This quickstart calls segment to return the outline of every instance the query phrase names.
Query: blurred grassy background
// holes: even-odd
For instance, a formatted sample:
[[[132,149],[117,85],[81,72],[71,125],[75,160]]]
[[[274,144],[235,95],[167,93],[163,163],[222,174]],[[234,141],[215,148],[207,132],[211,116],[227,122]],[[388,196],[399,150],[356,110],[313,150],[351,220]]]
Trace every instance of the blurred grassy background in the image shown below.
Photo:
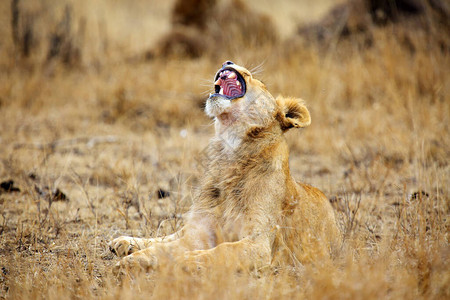
[[[448,2],[435,0],[359,1],[253,1],[220,0],[162,1],[140,0],[88,1],[13,0],[0,2],[0,297],[13,299],[110,298],[325,298],[370,299],[375,298],[446,299],[450,298],[449,245],[449,187],[450,125],[449,70],[450,31]],[[212,78],[222,62],[229,59],[256,71],[272,93],[305,98],[311,112],[312,126],[287,135],[291,151],[291,169],[296,178],[324,190],[336,210],[346,238],[342,252],[333,263],[318,262],[301,270],[284,270],[235,275],[222,264],[207,277],[190,275],[165,265],[159,273],[119,285],[110,270],[117,260],[107,249],[107,242],[118,235],[152,236],[170,233],[182,224],[182,215],[189,207],[199,174],[197,158],[213,133],[212,121],[203,114],[204,101],[213,87]]]

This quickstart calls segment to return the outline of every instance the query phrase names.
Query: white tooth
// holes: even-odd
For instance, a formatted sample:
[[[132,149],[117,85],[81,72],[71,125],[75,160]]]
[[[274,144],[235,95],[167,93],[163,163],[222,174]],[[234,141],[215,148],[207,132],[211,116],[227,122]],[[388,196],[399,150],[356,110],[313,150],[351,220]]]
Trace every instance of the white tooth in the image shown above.
[[[230,72],[230,73],[227,78],[231,79],[236,78],[236,74],[234,72]]]
[[[239,86],[240,86],[240,82],[238,81],[236,81],[236,85]]]
[[[216,85],[220,85],[220,78],[213,84]]]
[[[223,95],[223,88],[221,88],[219,94]]]

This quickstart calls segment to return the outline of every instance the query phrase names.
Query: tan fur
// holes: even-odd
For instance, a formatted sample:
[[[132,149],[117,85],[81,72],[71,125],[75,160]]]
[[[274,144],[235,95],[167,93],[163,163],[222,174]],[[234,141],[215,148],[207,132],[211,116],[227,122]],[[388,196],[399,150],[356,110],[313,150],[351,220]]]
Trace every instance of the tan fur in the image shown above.
[[[340,240],[340,235],[332,208],[324,194],[317,189],[308,185],[295,182],[290,173],[288,147],[283,133],[291,128],[307,127],[311,121],[309,112],[301,99],[279,97],[275,100],[261,82],[255,79],[247,69],[233,64],[229,66],[244,77],[247,89],[243,97],[231,100],[213,94],[206,102],[206,113],[215,119],[216,134],[206,149],[202,164],[205,170],[191,210],[185,218],[185,225],[182,230],[164,239],[146,239],[119,237],[110,243],[111,249],[120,256],[125,256],[116,266],[115,272],[156,269],[165,257],[171,257],[171,261],[186,267],[211,266],[224,260],[235,264],[237,268],[258,268],[272,264],[300,264],[330,257],[330,253]]]

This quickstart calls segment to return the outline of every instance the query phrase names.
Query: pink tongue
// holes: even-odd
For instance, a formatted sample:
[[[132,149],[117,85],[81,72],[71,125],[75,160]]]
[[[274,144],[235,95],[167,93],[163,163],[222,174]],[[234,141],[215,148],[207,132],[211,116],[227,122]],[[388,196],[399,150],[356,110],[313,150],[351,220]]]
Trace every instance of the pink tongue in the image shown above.
[[[239,86],[236,85],[236,79],[226,79],[221,81],[223,81],[223,86],[222,84],[223,89],[223,93],[228,96],[233,97],[239,96],[242,92]]]

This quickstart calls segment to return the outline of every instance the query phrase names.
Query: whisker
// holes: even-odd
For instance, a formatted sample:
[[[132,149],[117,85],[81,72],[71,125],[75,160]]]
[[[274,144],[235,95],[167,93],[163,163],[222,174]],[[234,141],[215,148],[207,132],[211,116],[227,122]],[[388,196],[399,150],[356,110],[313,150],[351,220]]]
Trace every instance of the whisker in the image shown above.
[[[211,85],[215,82],[211,79],[208,79],[202,78],[201,77],[200,82],[207,83],[209,85]]]
[[[210,89],[213,85],[214,84],[208,83],[209,84],[201,83],[198,85],[205,87],[210,87]]]
[[[215,121],[214,118],[210,123],[206,124],[203,125],[203,124],[199,126],[205,127],[209,127],[214,125]]]
[[[211,92],[211,90],[208,90],[200,92],[200,94],[205,96],[209,96],[209,95]]]
[[[257,75],[263,72],[264,70],[264,64],[266,63],[267,59],[268,58],[264,59],[261,63],[256,66],[252,68],[251,68],[250,72],[255,75]]]

